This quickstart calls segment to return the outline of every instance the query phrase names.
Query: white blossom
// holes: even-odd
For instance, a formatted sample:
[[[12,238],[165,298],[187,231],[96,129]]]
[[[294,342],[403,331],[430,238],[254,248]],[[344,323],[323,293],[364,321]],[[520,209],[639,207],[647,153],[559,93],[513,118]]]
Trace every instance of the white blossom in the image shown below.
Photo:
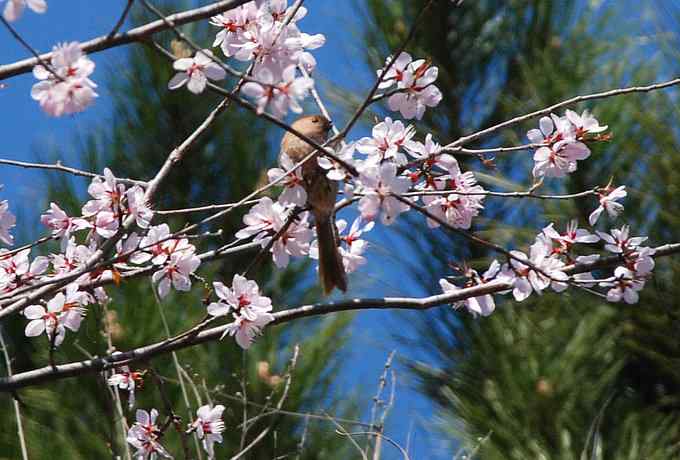
[[[7,0],[3,13],[3,18],[9,22],[17,21],[22,14],[26,6],[33,11],[40,14],[44,13],[48,9],[45,0]]]
[[[134,425],[129,428],[127,435],[127,442],[136,449],[134,456],[136,460],[155,460],[159,454],[163,458],[173,458],[159,442],[161,432],[156,423],[158,412],[155,408],[149,412],[139,409],[136,412],[136,421]]]
[[[368,156],[366,163],[367,166],[373,166],[378,165],[384,161],[390,159],[394,161],[398,164],[402,164],[406,163],[407,159],[406,155],[399,150],[405,147],[411,147],[416,145],[411,140],[415,133],[415,129],[410,125],[405,127],[401,120],[393,121],[390,117],[386,117],[383,121],[375,125],[372,130],[372,137],[365,137],[359,140],[356,144],[356,148],[359,152]]]
[[[388,89],[395,83],[399,91],[388,98],[388,107],[394,111],[399,111],[404,118],[409,119],[416,118],[420,121],[427,107],[436,107],[442,99],[442,92],[433,84],[438,76],[438,68],[424,59],[413,61],[408,53],[402,52],[385,75],[380,85],[381,89]],[[386,67],[393,58],[390,57],[386,61]],[[382,69],[378,71],[378,75],[382,74]]]
[[[195,94],[203,92],[207,84],[208,79],[215,81],[221,80],[226,77],[226,71],[218,64],[213,59],[213,53],[208,49],[198,50],[193,58],[181,58],[174,61],[173,68],[179,72],[169,81],[168,86],[170,90],[178,89],[186,84],[189,91]]]
[[[315,83],[310,77],[296,77],[296,67],[292,65],[283,70],[280,76],[276,75],[267,67],[262,67],[253,75],[258,82],[250,81],[243,85],[242,92],[246,95],[255,99],[258,113],[263,113],[268,106],[272,114],[279,118],[283,117],[290,111],[301,114],[302,110],[300,103],[306,96]]]
[[[270,182],[274,182],[283,176],[285,177],[279,184],[285,188],[277,200],[285,205],[293,204],[300,206],[304,206],[307,201],[307,194],[304,187],[304,183],[301,168],[297,168],[291,172],[291,170],[295,164],[287,155],[281,153],[280,160],[281,167],[269,169],[267,175]]]
[[[589,222],[591,226],[595,225],[603,211],[606,211],[611,218],[615,218],[624,210],[624,206],[617,201],[627,197],[627,193],[624,186],[620,186],[614,189],[609,189],[604,193],[599,193],[599,206],[589,215]]]
[[[381,213],[381,220],[386,225],[391,225],[399,214],[409,210],[409,205],[395,198],[392,194],[401,194],[409,190],[410,182],[408,178],[397,175],[397,165],[391,162],[385,162],[378,166],[370,166],[360,171],[360,181],[364,195],[360,200],[358,207],[363,219],[372,220]]]
[[[54,46],[50,64],[50,71],[40,64],[33,68],[33,75],[40,81],[32,86],[31,97],[39,102],[43,110],[49,115],[57,117],[62,115],[82,112],[89,106],[98,95],[94,90],[97,86],[89,77],[93,72],[96,65],[82,52],[79,42],[71,42]]]
[[[222,443],[223,439],[221,434],[225,429],[225,425],[221,418],[225,407],[222,405],[213,406],[209,405],[203,405],[197,411],[197,417],[191,425],[191,428],[195,429],[199,439],[201,440],[204,448],[208,454],[210,459],[214,458],[214,443]]]
[[[199,258],[192,252],[173,252],[167,264],[153,274],[152,281],[158,284],[158,293],[160,298],[166,297],[169,292],[171,286],[178,291],[189,291],[191,288],[191,276],[199,266],[201,262]]]
[[[16,223],[16,219],[14,215],[9,211],[9,205],[7,200],[2,200],[4,201],[0,201],[0,241],[7,245],[12,245],[14,241],[13,237],[9,231],[14,227]]]

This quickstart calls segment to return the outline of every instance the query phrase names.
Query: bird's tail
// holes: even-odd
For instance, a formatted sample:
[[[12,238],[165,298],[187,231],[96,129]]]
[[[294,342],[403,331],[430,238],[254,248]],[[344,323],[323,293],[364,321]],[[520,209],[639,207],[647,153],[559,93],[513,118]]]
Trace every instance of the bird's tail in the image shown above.
[[[324,218],[316,219],[316,229],[318,241],[319,279],[326,295],[327,295],[336,287],[344,292],[347,290],[347,277],[344,268],[342,257],[338,249],[338,244],[334,222],[332,216],[329,216]]]

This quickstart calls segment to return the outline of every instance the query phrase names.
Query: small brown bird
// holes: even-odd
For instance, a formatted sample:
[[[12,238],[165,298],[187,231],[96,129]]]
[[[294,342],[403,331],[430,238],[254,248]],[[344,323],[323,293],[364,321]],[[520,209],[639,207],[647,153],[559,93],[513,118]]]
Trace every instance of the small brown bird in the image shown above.
[[[337,182],[331,180],[326,177],[326,171],[320,167],[314,157],[306,162],[302,168],[303,185],[307,194],[307,203],[315,219],[318,242],[319,278],[325,293],[328,294],[336,287],[345,293],[347,289],[347,278],[344,268],[342,257],[338,249],[339,242],[335,224],[335,202],[338,190]],[[327,140],[332,124],[328,119],[321,115],[310,115],[299,118],[290,126],[317,143],[322,144]],[[284,136],[281,143],[281,155],[285,154],[296,163],[302,160],[314,150],[308,143],[288,131]]]

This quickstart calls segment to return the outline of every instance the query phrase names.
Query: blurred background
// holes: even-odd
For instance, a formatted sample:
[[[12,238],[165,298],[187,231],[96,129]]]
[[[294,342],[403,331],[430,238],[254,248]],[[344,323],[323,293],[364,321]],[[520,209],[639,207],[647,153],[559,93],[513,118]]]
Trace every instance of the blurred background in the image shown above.
[[[680,261],[661,259],[638,305],[608,304],[580,292],[550,293],[522,302],[501,301],[493,316],[477,319],[446,306],[426,312],[369,311],[316,318],[270,328],[246,354],[231,341],[203,345],[138,365],[161,374],[174,408],[184,419],[206,401],[226,405],[224,445],[217,447],[218,458],[227,458],[269,425],[274,429],[246,458],[361,459],[361,455],[327,415],[349,432],[364,432],[375,411],[379,422],[386,410],[384,432],[407,451],[411,459],[677,459],[680,448]],[[472,131],[577,95],[618,87],[666,80],[679,75],[680,8],[675,1],[493,0],[464,1],[458,9],[442,0],[433,5],[407,51],[438,66],[444,101],[416,124],[420,138],[430,131],[442,144]],[[55,162],[99,172],[108,165],[117,176],[149,179],[172,149],[194,130],[219,99],[165,89],[173,69],[152,48],[134,45],[92,54],[100,98],[86,113],[59,119],[48,118],[30,98],[31,74],[8,79],[0,93],[0,158]],[[572,193],[613,180],[629,189],[623,221],[655,245],[680,241],[680,133],[677,89],[605,100],[575,107],[590,110],[614,133],[611,142],[594,145],[592,156],[566,180],[548,180],[543,191]],[[370,87],[386,56],[402,42],[423,0],[307,0],[308,16],[298,24],[304,32],[326,34],[327,44],[313,53],[318,61],[316,85],[340,127]],[[252,190],[275,161],[281,132],[238,108],[226,110],[159,192],[158,210],[232,201]],[[30,459],[72,459],[113,458],[124,453],[119,422],[103,377],[92,375],[19,391]],[[492,255],[444,232],[428,230],[422,218],[410,214],[397,226],[368,233],[370,262],[350,279],[350,296],[423,296],[439,292],[438,278],[453,274],[449,264],[467,262],[478,268],[487,267]],[[155,303],[149,281],[134,281],[109,290],[113,300],[107,311],[93,307],[79,333],[69,336],[56,355],[60,363],[107,353],[107,329],[117,350],[127,350],[183,330],[203,317],[202,288]],[[18,220],[15,238],[22,244],[45,234],[38,217],[55,200],[72,215],[85,200],[88,181],[68,176],[0,166],[0,200],[7,199]],[[473,231],[508,248],[526,248],[540,228],[553,221],[561,228],[573,217],[584,224],[596,201],[540,202],[488,198]],[[71,0],[51,3],[45,16],[28,12],[15,24],[22,36],[38,50],[47,51],[57,42],[88,39],[109,33],[127,2]],[[255,277],[278,310],[320,298],[313,265],[301,261],[280,272],[263,263]],[[524,190],[530,185],[531,153],[499,155],[493,168],[470,159],[462,167],[474,170],[483,186],[497,190]],[[16,317],[2,325],[15,373],[47,364],[47,344],[23,337],[24,319]],[[244,400],[250,418],[283,394],[282,380],[295,343],[301,347],[284,413],[263,416],[243,435]],[[0,459],[20,458],[11,396],[0,394]],[[202,277],[229,280],[250,262],[247,256],[202,265]],[[521,144],[537,119],[471,146],[482,147]],[[28,56],[5,30],[0,33],[0,64]],[[138,395],[138,408],[164,407],[155,381],[149,377]],[[399,459],[405,455],[387,443],[378,454],[364,435],[354,439],[372,458]],[[374,121],[390,114],[374,105],[350,135],[353,140],[368,134]],[[201,44],[210,45],[216,30],[205,21],[181,28]],[[229,240],[241,224],[242,214],[231,214],[217,225]],[[135,3],[125,28],[156,19]],[[207,2],[155,1],[168,13]],[[385,390],[376,398],[385,361],[394,352]],[[162,443],[180,459],[178,436],[170,432]],[[168,221],[172,229],[200,216],[177,216]],[[168,47],[174,37],[167,32],[156,37]],[[225,242],[217,239],[201,243],[204,249]],[[310,98],[306,112],[316,111]],[[130,422],[135,415],[123,407]]]

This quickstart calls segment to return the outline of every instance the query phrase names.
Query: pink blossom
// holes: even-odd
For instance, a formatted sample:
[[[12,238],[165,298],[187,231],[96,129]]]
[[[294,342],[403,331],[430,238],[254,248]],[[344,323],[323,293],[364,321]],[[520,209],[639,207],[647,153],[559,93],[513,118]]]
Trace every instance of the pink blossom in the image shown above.
[[[78,245],[73,237],[67,240],[63,240],[62,253],[50,254],[49,256],[51,260],[55,275],[60,275],[72,272],[82,266],[89,258],[93,254],[93,249],[90,247],[82,245]]]
[[[423,59],[411,61],[411,56],[406,53],[402,52],[381,82],[380,87],[384,89],[391,87],[391,83],[396,83],[399,92],[388,97],[388,107],[394,111],[399,111],[404,118],[409,119],[416,118],[420,121],[427,107],[436,107],[442,99],[442,92],[433,84],[438,76],[438,68],[432,65]],[[391,58],[387,58],[386,65],[390,62]],[[378,74],[383,71],[379,69]]]
[[[561,118],[553,114],[549,117],[542,117],[539,122],[540,130],[532,129],[526,135],[532,143],[542,143],[547,145],[538,149],[534,155],[535,165],[533,171],[534,177],[563,177],[577,169],[577,161],[585,159],[590,155],[590,151],[585,144],[577,140],[574,126],[569,121],[566,117]]]
[[[127,442],[138,450],[133,454],[136,459],[151,460],[155,460],[159,454],[163,458],[173,458],[159,442],[160,437],[162,433],[156,425],[156,420],[158,416],[158,412],[155,408],[149,412],[139,409],[136,412],[136,423],[128,430],[127,437]]]
[[[214,39],[213,47],[219,46],[226,57],[230,57],[234,51],[233,47],[248,41],[250,36],[248,32],[252,24],[257,19],[258,9],[254,2],[249,2],[244,5],[234,8],[225,12],[220,15],[214,16],[210,19],[210,24],[221,28]]]
[[[255,99],[258,113],[263,113],[268,106],[272,114],[280,118],[286,115],[289,110],[295,113],[301,113],[303,108],[300,104],[314,84],[313,79],[306,77],[296,77],[296,68],[294,64],[285,68],[280,76],[276,75],[267,67],[262,67],[253,75],[258,82],[250,81],[243,85],[242,92],[246,95]]]
[[[588,110],[584,110],[581,115],[571,110],[566,110],[565,115],[575,128],[577,132],[577,136],[582,136],[586,134],[597,134],[603,132],[608,129],[608,125],[600,125],[598,121]]]
[[[320,167],[328,171],[326,175],[329,179],[337,181],[342,181],[350,178],[351,177],[343,165],[326,156],[317,156],[317,162]],[[352,142],[343,145],[334,152],[336,157],[348,164],[352,165],[355,163],[354,154],[356,147],[356,143]]]
[[[407,159],[404,153],[400,152],[400,148],[415,146],[411,139],[415,133],[415,129],[410,125],[406,127],[400,120],[394,121],[390,117],[386,117],[383,121],[375,125],[372,130],[372,137],[365,137],[359,140],[356,144],[356,148],[359,152],[368,156],[366,163],[367,166],[374,165],[378,165],[385,160],[392,159],[398,164],[402,164],[406,163]]]
[[[589,222],[591,226],[595,225],[603,211],[606,211],[611,218],[615,218],[624,210],[624,206],[617,202],[628,196],[624,186],[620,186],[614,189],[609,188],[603,193],[598,193],[600,205],[589,215]]]
[[[244,349],[248,349],[252,344],[256,336],[260,334],[262,330],[266,325],[274,320],[274,316],[266,312],[258,315],[256,319],[252,321],[248,320],[241,316],[237,317],[234,322],[226,325],[222,338],[223,338],[227,335],[234,336],[238,345]]]
[[[145,229],[149,227],[150,223],[153,218],[153,213],[145,199],[145,193],[141,186],[136,185],[128,189],[125,195],[127,198],[127,205],[130,215],[134,216],[138,227]]]
[[[270,182],[273,182],[285,175],[286,177],[279,184],[285,188],[279,197],[279,202],[285,205],[293,204],[300,206],[304,206],[307,201],[307,194],[304,188],[304,182],[302,176],[301,168],[297,168],[291,172],[287,172],[293,168],[295,164],[287,155],[281,153],[280,158],[281,167],[269,169],[267,175]]]
[[[310,243],[314,234],[310,227],[308,220],[309,214],[307,211],[298,216],[292,224],[288,226],[288,229],[276,240],[271,249],[275,265],[279,268],[285,268],[289,262],[290,256],[300,257],[308,255]],[[260,240],[263,247],[268,243],[269,238]],[[277,233],[282,227],[275,227]]]
[[[416,159],[419,160],[424,160],[428,159],[435,160],[440,153],[442,149],[438,143],[434,141],[432,134],[428,133],[424,144],[417,141],[412,141],[406,145],[408,153]],[[454,159],[448,155],[451,159]]]
[[[244,61],[256,60],[256,69],[267,67],[275,75],[280,75],[283,70],[289,66],[302,65],[309,73],[313,70],[316,64],[315,58],[307,51],[318,48],[325,43],[325,38],[322,34],[309,35],[300,31],[296,23],[306,15],[306,9],[301,6],[287,24],[285,20],[292,11],[287,5],[286,1],[277,0],[275,1],[261,2],[254,18],[252,10],[248,10],[245,18],[242,17],[228,25],[234,32],[225,35],[221,43],[224,51],[224,42],[228,42],[225,55],[232,55],[237,59]],[[220,40],[219,36],[216,41]]]
[[[285,217],[288,211],[286,207],[279,203],[274,203],[269,197],[265,197],[255,204],[243,218],[243,222],[247,227],[236,232],[236,238],[241,239],[245,239],[255,235],[258,242],[269,234],[273,234],[275,226],[279,228],[283,225]]]
[[[409,210],[409,206],[393,196],[393,194],[402,194],[410,188],[410,180],[405,177],[397,176],[397,165],[391,162],[385,162],[378,166],[369,166],[360,172],[360,180],[363,190],[364,196],[360,199],[358,207],[363,219],[372,220],[380,213],[382,222],[386,225],[391,225],[399,214]]]
[[[633,272],[624,267],[618,267],[615,271],[615,280],[611,282],[602,282],[598,284],[603,287],[610,287],[607,293],[607,300],[611,302],[619,302],[622,300],[629,304],[633,304],[638,302],[639,298],[638,292],[644,288],[644,279],[638,276]]]
[[[232,312],[236,317],[241,316],[251,321],[256,319],[261,313],[271,311],[272,308],[271,299],[260,295],[259,288],[256,282],[245,278],[237,274],[233,276],[232,287],[228,289],[222,282],[213,282],[215,292],[221,301],[212,303],[208,307],[208,314],[215,316],[224,316]]]
[[[171,233],[168,224],[161,224],[150,228],[139,244],[140,251],[135,252],[130,258],[131,262],[137,264],[145,263],[150,260],[155,265],[162,265],[174,254],[193,254],[195,251],[195,246],[191,245],[186,238],[171,238]]]
[[[480,211],[484,208],[483,204],[485,190],[477,184],[477,180],[473,173],[469,171],[464,173],[460,170],[458,163],[454,158],[448,155],[441,155],[437,164],[440,168],[446,169],[448,174],[440,176],[419,188],[424,190],[441,191],[452,191],[448,194],[436,195],[424,195],[422,199],[428,211],[433,215],[457,228],[470,229],[473,218],[479,215]],[[430,228],[439,227],[440,223],[434,219],[427,217],[427,223]]]
[[[613,253],[626,255],[638,248],[640,244],[647,240],[647,237],[630,237],[629,234],[630,228],[626,224],[619,229],[612,229],[610,234],[602,232],[596,232],[605,243],[605,250]]]
[[[128,392],[128,408],[133,409],[135,402],[135,390],[138,382],[142,383],[143,379],[142,373],[131,371],[128,365],[124,365],[117,369],[107,380],[108,385],[117,387]]]
[[[32,86],[31,97],[39,102],[42,108],[48,115],[57,116],[81,112],[87,108],[98,95],[93,89],[98,86],[88,78],[94,70],[95,64],[82,51],[78,42],[57,44],[53,49],[53,53],[50,63],[51,72],[40,64],[33,68],[34,77],[41,81]]]
[[[87,202],[82,209],[83,216],[88,217],[94,216],[101,211],[109,211],[116,215],[120,214],[121,201],[125,193],[125,189],[124,185],[117,182],[115,177],[109,168],[104,168],[104,178],[98,176],[94,178],[88,187],[88,192],[93,199]]]
[[[88,227],[88,223],[84,219],[70,217],[55,203],[51,201],[50,207],[40,218],[43,224],[52,230],[52,236],[56,238],[69,238],[72,231],[76,231]]]
[[[290,209],[278,202],[274,202],[266,196],[247,213],[243,218],[246,228],[242,229],[235,234],[238,239],[243,239],[254,236],[254,241],[265,247],[276,233],[284,227],[288,218]],[[275,241],[271,249],[275,263],[280,269],[288,265],[290,256],[303,256],[308,254],[310,244],[313,234],[308,222],[308,212],[303,212],[288,227],[286,231]]]
[[[362,234],[373,229],[374,225],[374,221],[365,222],[358,216],[353,222],[347,234],[343,234],[347,227],[347,221],[340,219],[336,220],[336,225],[340,242],[339,251],[343,259],[343,263],[346,273],[352,273],[367,262],[366,258],[363,255],[369,245],[366,240],[361,239]],[[314,259],[318,259],[318,240],[314,240],[310,245],[309,256]]]
[[[391,87],[403,80],[404,74],[407,70],[407,68],[412,61],[412,57],[407,52],[401,52],[397,58],[389,69],[385,74],[379,85],[379,89],[383,90]],[[385,66],[387,66],[392,59],[392,55],[386,59]],[[380,76],[383,72],[382,68],[376,71],[377,76]]]
[[[23,311],[24,316],[30,320],[25,329],[25,336],[30,337],[38,336],[45,332],[49,340],[54,342],[54,346],[59,346],[63,341],[66,329],[76,332],[79,328],[86,311],[83,307],[92,301],[90,295],[79,290],[78,284],[72,283],[66,287],[65,293],[59,292],[47,303],[47,308],[40,305],[31,305]]]
[[[221,80],[226,77],[226,71],[218,64],[213,59],[213,53],[207,48],[197,52],[193,58],[181,58],[176,60],[172,67],[179,72],[169,81],[168,86],[170,90],[178,89],[186,84],[188,89],[194,94],[198,94],[204,91],[208,79],[215,81]]]
[[[192,252],[173,252],[167,264],[153,274],[152,281],[158,284],[158,293],[160,298],[166,297],[169,292],[171,286],[178,291],[189,291],[191,288],[191,276],[199,266],[202,261]]]
[[[549,238],[558,243],[559,248],[553,250],[554,252],[561,253],[567,253],[574,244],[581,243],[589,244],[598,242],[601,239],[596,235],[591,233],[584,229],[579,229],[577,220],[573,219],[568,225],[564,233],[560,233],[554,229],[554,224],[551,223],[541,231]]]
[[[504,264],[497,279],[513,284],[513,295],[517,301],[523,301],[533,292],[540,293],[548,287],[552,287],[554,291],[561,292],[568,287],[566,283],[568,276],[562,270],[565,264],[551,254],[551,249],[548,241],[539,236],[530,249],[530,257],[519,251],[510,251],[513,257],[508,264]],[[521,262],[523,260],[530,262],[538,271]]]
[[[197,411],[197,417],[189,428],[195,429],[197,434],[210,458],[214,458],[214,443],[222,443],[223,439],[221,434],[225,429],[225,425],[221,418],[225,407],[222,405],[213,406],[209,405],[203,405]]]
[[[46,256],[38,256],[31,263],[29,260],[30,248],[17,252],[10,256],[4,255],[5,250],[0,250],[0,291],[9,292],[21,286],[29,285],[40,278],[48,268],[49,260]]]
[[[6,244],[11,246],[14,241],[13,237],[10,233],[10,229],[14,227],[16,223],[16,219],[14,215],[9,211],[9,205],[7,200],[2,200],[4,201],[0,201],[0,241]]]
[[[28,6],[33,11],[40,14],[44,13],[48,9],[45,0],[7,0],[7,4],[5,6],[3,14],[4,19],[10,22],[16,21],[22,14],[25,7]]]
[[[475,316],[479,315],[484,316],[489,316],[495,309],[495,302],[493,296],[489,294],[480,296],[467,298],[457,303],[457,306],[465,306],[469,312]],[[489,282],[494,279],[499,272],[501,267],[495,259],[485,273],[480,277],[476,270],[469,269],[468,274],[470,281],[465,287],[469,287],[477,285],[481,285]],[[445,279],[440,279],[439,283],[444,293],[458,292],[462,289]]]

